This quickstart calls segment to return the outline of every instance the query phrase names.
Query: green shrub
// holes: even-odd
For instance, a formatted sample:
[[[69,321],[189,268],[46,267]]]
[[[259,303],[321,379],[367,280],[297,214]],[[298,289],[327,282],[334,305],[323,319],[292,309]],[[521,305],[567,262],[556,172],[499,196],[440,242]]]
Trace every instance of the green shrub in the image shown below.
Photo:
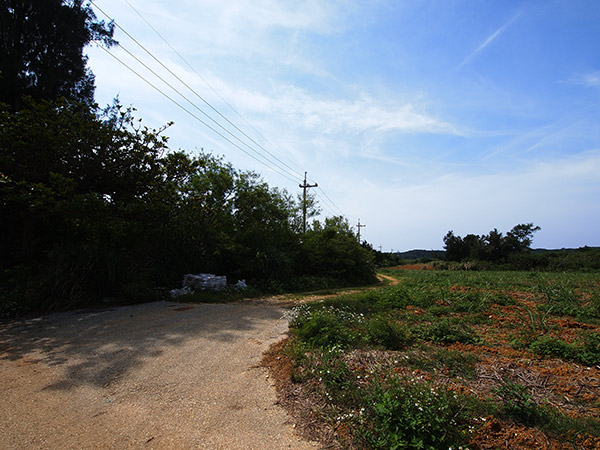
[[[25,304],[14,301],[2,301],[0,304],[0,319],[13,319],[18,317],[28,312],[28,308]]]
[[[452,308],[454,312],[463,313],[469,313],[480,312],[486,310],[489,305],[490,301],[490,295],[486,293],[480,292],[470,292],[463,294],[459,295],[457,299],[454,303]]]
[[[582,335],[582,346],[581,350],[579,354],[579,360],[583,363],[589,366],[596,365],[600,365],[600,333],[594,332],[590,332]]]
[[[360,390],[356,382],[356,377],[345,361],[343,352],[336,346],[320,350],[318,357],[316,358],[318,362],[315,368],[316,373],[325,390],[324,394],[327,399],[335,403],[337,408],[352,407],[362,400]]]
[[[368,448],[379,449],[428,449],[433,450],[444,449],[468,442],[468,421],[474,410],[475,402],[444,388],[435,388],[426,383],[410,383],[393,380],[388,385],[376,387],[366,402],[366,412],[365,423],[360,431]]]
[[[501,306],[506,306],[513,305],[517,304],[517,302],[514,298],[509,295],[505,294],[507,293],[500,292],[493,295],[492,299],[492,303],[494,303]]]
[[[357,339],[357,335],[340,320],[335,314],[328,310],[313,310],[311,316],[301,322],[295,332],[298,337],[303,341],[315,347],[319,347],[346,346]]]
[[[501,386],[493,391],[502,399],[502,415],[506,418],[510,419],[527,426],[535,426],[547,422],[548,417],[545,411],[532,400],[525,387],[519,384],[504,380]]]
[[[357,314],[363,314],[363,315],[372,313],[378,310],[378,306],[368,301],[364,294],[350,294],[348,295],[341,295],[333,298],[327,299],[323,302],[323,306],[337,309],[350,311]]]
[[[477,356],[471,353],[464,353],[456,350],[440,349],[434,355],[434,359],[440,362],[446,369],[451,377],[458,376],[463,376],[467,378],[472,378],[475,374],[476,363],[480,360]]]
[[[583,334],[580,338],[580,345],[570,344],[553,337],[545,336],[537,339],[529,345],[530,350],[539,355],[543,356],[560,358],[566,360],[570,360],[590,366],[600,364],[600,333],[590,332]]]
[[[474,330],[467,324],[463,322],[456,322],[446,318],[442,318],[442,319],[427,326],[422,326],[417,329],[417,334],[423,339],[432,341],[437,343],[448,344],[458,342],[468,344],[476,344],[479,340]]]
[[[517,315],[519,322],[514,323],[520,326],[516,334],[520,335],[521,340],[528,344],[539,338],[539,336],[543,335],[549,331],[551,327],[548,317],[552,310],[544,310],[539,308],[533,309],[526,306],[524,310],[518,310]]]
[[[579,318],[596,318],[596,319],[600,318],[600,290],[597,288],[592,291],[590,296],[590,300],[582,309],[577,316]]]
[[[557,357],[566,360],[576,359],[577,350],[573,346],[559,339],[549,336],[543,336],[532,342],[529,347],[531,351],[539,355],[549,357]]]
[[[374,317],[367,322],[366,327],[366,340],[371,344],[381,346],[390,350],[398,350],[405,347],[410,343],[411,339],[406,328],[383,317]]]
[[[423,352],[407,354],[404,360],[410,367],[417,369],[429,371],[440,370],[442,369],[447,371],[447,375],[452,377],[461,376],[467,378],[471,378],[475,375],[476,369],[476,365],[479,360],[477,355],[444,348],[440,348],[433,352],[425,350]]]
[[[548,405],[541,405],[536,403],[531,397],[524,386],[503,379],[502,385],[493,391],[501,397],[502,403],[500,413],[505,418],[527,426],[540,428],[564,436],[573,436],[574,434],[587,433],[596,436],[600,435],[600,419],[593,417],[571,417]]]

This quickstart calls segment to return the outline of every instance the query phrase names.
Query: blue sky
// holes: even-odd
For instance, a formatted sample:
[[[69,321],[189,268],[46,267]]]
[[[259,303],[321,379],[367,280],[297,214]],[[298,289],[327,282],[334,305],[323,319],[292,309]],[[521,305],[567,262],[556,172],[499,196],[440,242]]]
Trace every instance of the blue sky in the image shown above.
[[[259,172],[268,183],[297,194],[304,170],[319,187],[316,191],[325,215],[344,214],[352,224],[363,222],[362,237],[382,250],[440,249],[446,232],[484,234],[495,228],[505,232],[517,224],[532,222],[541,227],[534,240],[534,247],[558,248],[600,245],[600,17],[600,2],[594,0],[494,1],[472,0],[374,0],[370,1],[278,0],[93,0],[96,4],[174,73],[176,78],[153,60],[119,28],[114,36],[121,44],[110,52],[251,154],[269,152],[267,165],[261,164],[187,114],[98,47],[88,48],[89,63],[96,76],[96,101],[107,105],[117,94],[124,105],[133,105],[146,125],[154,128],[174,120],[167,133],[171,148],[215,153],[241,169]],[[188,103],[127,53],[132,53],[193,102]],[[236,140],[204,116],[197,107],[241,140]],[[144,19],[161,34],[156,34]]]

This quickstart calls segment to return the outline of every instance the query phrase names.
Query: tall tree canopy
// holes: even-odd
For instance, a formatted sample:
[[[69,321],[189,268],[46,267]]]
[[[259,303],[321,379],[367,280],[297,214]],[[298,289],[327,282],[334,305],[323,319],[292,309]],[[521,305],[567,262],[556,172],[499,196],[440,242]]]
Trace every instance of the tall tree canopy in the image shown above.
[[[213,272],[255,282],[292,283],[297,277],[334,279],[343,282],[367,282],[375,280],[370,251],[361,247],[347,222],[342,218],[327,219],[323,225],[316,221],[305,235],[296,229],[302,209],[287,192],[271,188],[254,173],[238,171],[220,159],[207,154],[189,155],[183,152],[170,152],[161,130],[146,129],[127,112],[115,108],[101,115],[83,105],[61,99],[53,102],[27,100],[18,112],[0,107],[0,217],[0,314],[4,300],[19,298],[35,307],[50,308],[72,306],[106,298],[153,299],[158,286],[178,286],[183,273]],[[17,291],[3,291],[8,285]]]
[[[91,8],[81,0],[4,0],[0,1],[0,231],[0,317],[4,307],[18,301],[24,305],[46,309],[69,307],[94,301],[121,298],[149,300],[157,296],[157,287],[178,286],[183,273],[212,272],[257,281],[288,282],[297,277],[334,278],[340,281],[372,281],[374,277],[370,252],[360,247],[346,221],[339,218],[316,224],[305,236],[299,232],[301,206],[286,192],[271,188],[254,173],[242,172],[208,154],[191,155],[169,151],[163,130],[148,129],[117,104],[101,113],[93,102],[94,81],[83,53],[84,46],[94,40],[112,46],[113,25],[97,21]]]
[[[3,0],[0,4],[0,102],[10,105],[13,110],[21,108],[23,97],[28,96],[36,100],[51,100],[62,97],[83,102],[89,104],[93,103],[94,85],[94,76],[86,66],[87,58],[83,52],[84,47],[92,41],[97,41],[109,46],[113,44],[113,25],[98,21],[89,4],[84,5],[82,0]]]

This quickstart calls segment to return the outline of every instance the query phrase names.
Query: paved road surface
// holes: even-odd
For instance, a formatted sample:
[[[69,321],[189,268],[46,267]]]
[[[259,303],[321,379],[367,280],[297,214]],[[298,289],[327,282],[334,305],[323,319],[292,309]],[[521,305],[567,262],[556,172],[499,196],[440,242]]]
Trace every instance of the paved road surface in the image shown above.
[[[0,425],[0,449],[33,448],[68,449],[99,448],[123,448],[290,449],[311,449],[316,447],[297,438],[287,415],[276,403],[276,395],[265,370],[257,367],[264,349],[283,336],[288,327],[281,308],[269,305],[207,304],[192,305],[167,302],[156,302],[101,311],[82,311],[56,314],[34,319],[0,322]]]

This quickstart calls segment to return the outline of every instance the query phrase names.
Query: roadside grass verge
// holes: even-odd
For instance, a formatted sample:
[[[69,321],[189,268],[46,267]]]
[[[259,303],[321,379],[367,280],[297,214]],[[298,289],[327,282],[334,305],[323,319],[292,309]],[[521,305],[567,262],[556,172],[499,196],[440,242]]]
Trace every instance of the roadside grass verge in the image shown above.
[[[401,449],[479,448],[486,439],[489,445],[500,445],[486,427],[520,430],[518,435],[542,433],[551,448],[599,448],[600,437],[600,327],[594,323],[600,277],[596,274],[533,274],[525,272],[484,272],[470,273],[428,271],[388,271],[384,273],[400,278],[401,284],[357,293],[347,294],[294,308],[290,325],[291,334],[284,351],[291,364],[290,381],[320,399],[318,417],[334,431],[339,445],[345,448],[370,449]],[[512,448],[525,448],[514,440]],[[568,305],[555,309],[549,305]]]

